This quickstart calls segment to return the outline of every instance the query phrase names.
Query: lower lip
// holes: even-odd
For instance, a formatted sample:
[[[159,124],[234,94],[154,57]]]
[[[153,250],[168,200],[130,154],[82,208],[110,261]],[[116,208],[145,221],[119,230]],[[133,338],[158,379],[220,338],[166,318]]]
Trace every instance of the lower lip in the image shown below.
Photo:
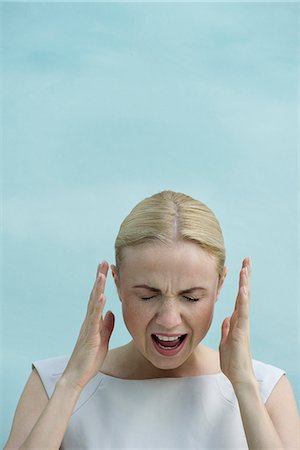
[[[173,356],[178,354],[184,347],[187,340],[187,334],[184,339],[180,344],[178,347],[169,349],[164,349],[159,346],[155,339],[151,336],[152,341],[154,345],[154,346],[158,353],[164,356]]]

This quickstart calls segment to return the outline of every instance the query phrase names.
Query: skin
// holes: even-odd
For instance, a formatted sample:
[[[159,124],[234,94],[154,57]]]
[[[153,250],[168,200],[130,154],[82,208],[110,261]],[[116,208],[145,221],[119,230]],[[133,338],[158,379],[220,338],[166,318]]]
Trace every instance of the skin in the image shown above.
[[[50,401],[37,374],[33,371],[23,393],[17,408],[11,434],[5,448],[58,448],[61,443],[74,407],[84,387],[100,370],[104,373],[113,369],[113,377],[133,379],[192,376],[222,371],[231,382],[237,398],[249,450],[299,449],[299,416],[292,388],[286,376],[282,376],[273,389],[266,403],[262,400],[259,384],[254,376],[251,359],[249,330],[250,280],[251,267],[249,258],[244,259],[240,273],[238,293],[232,315],[223,321],[219,352],[206,348],[201,341],[209,329],[213,316],[214,306],[227,273],[227,268],[219,281],[214,259],[193,243],[175,243],[172,248],[156,246],[127,249],[119,280],[115,272],[115,266],[111,266],[122,304],[125,323],[133,339],[128,345],[108,351],[109,341],[114,328],[114,314],[109,310],[102,320],[102,314],[106,301],[104,293],[109,266],[106,261],[98,266],[97,275],[80,333],[67,367],[58,382]],[[177,356],[167,358],[153,352],[150,337],[152,332],[188,333],[187,347]],[[144,302],[141,298],[154,294],[134,291],[132,285],[141,282],[157,287],[162,291],[152,299]],[[202,298],[199,302],[191,303],[177,292],[193,285],[201,285],[207,288],[206,293],[194,291],[192,296]]]
[[[214,306],[227,273],[226,268],[219,283],[213,259],[194,244],[177,242],[171,249],[153,247],[129,249],[123,262],[119,280],[112,265],[112,270],[123,307],[124,319],[133,339],[128,345],[108,352],[109,341],[114,328],[114,314],[109,310],[102,320],[102,314],[106,299],[104,293],[109,264],[105,261],[98,267],[96,280],[90,298],[85,319],[82,325],[78,339],[68,364],[58,383],[50,402],[42,386],[38,375],[34,373],[25,389],[17,409],[11,435],[5,448],[43,448],[47,447],[57,448],[62,440],[74,406],[83,388],[98,372],[113,369],[113,376],[127,379],[144,379],[162,376],[191,376],[204,374],[213,367],[208,351],[201,343],[211,324]],[[251,450],[274,449],[295,449],[299,447],[299,416],[292,388],[286,376],[280,378],[264,405],[258,384],[253,372],[250,350],[249,319],[251,258],[245,258],[240,273],[238,292],[232,315],[223,321],[221,339],[218,356],[221,370],[231,382],[237,398],[248,446]],[[169,358],[154,354],[150,345],[149,336],[153,332],[189,332],[188,346],[182,354]],[[157,283],[161,293],[153,299],[142,304],[141,293],[132,292],[131,281],[152,283]],[[199,302],[189,304],[177,291],[185,289],[196,282],[205,284],[208,290]],[[132,371],[132,375],[126,373],[126,367]],[[44,396],[44,402],[36,401]]]
[[[209,356],[209,351],[201,343],[209,328],[213,317],[214,306],[227,273],[226,267],[219,281],[214,259],[195,244],[181,241],[175,243],[170,249],[164,246],[127,248],[118,279],[115,266],[111,267],[122,305],[125,323],[133,338],[129,344],[118,349],[105,367],[97,354],[93,361],[102,371],[114,369],[113,377],[129,379],[144,379],[162,377],[179,377],[209,374],[216,365]],[[218,356],[219,367],[232,384],[238,401],[243,425],[249,448],[253,450],[270,449],[295,449],[299,442],[299,417],[296,403],[291,386],[285,375],[280,378],[265,404],[262,399],[259,384],[254,374],[250,349],[250,322],[249,318],[251,258],[244,258],[240,272],[238,291],[232,315],[223,320]],[[114,316],[112,312],[108,312],[97,328],[97,317],[101,316],[106,301],[103,295],[108,268],[108,263],[104,262],[98,269],[102,274],[93,291],[91,298],[91,305],[95,303],[96,313],[92,313],[92,337],[101,335],[105,349],[102,356],[104,359],[113,328]],[[179,354],[169,358],[154,353],[150,335],[154,332],[188,333],[187,347]],[[195,303],[189,303],[178,291],[192,287],[186,283],[205,286],[207,290],[196,296],[202,299]],[[146,283],[160,290],[151,300],[142,300],[142,297],[150,297],[153,293],[136,292],[133,287],[135,283]],[[96,299],[99,295],[102,300],[98,310]],[[91,340],[87,341],[91,350]]]
[[[131,368],[130,376],[145,378],[156,377],[174,377],[191,376],[203,373],[207,370],[208,359],[211,354],[206,347],[201,344],[209,329],[213,319],[214,308],[227,274],[226,266],[223,275],[219,281],[215,258],[193,242],[180,241],[167,248],[163,243],[124,248],[122,264],[118,278],[116,271],[116,266],[111,265],[112,272],[122,306],[123,317],[127,328],[133,339],[125,348],[127,367]],[[188,334],[187,341],[184,349],[178,354],[172,357],[166,357],[159,354],[154,348],[151,337],[152,333],[158,334],[163,333]],[[160,293],[154,292],[147,288],[137,288],[133,286],[143,284],[160,289]],[[189,293],[178,294],[182,291],[197,286],[201,286],[207,290],[195,290]],[[184,297],[199,299],[198,301],[191,301]],[[141,298],[153,298],[146,300]]]

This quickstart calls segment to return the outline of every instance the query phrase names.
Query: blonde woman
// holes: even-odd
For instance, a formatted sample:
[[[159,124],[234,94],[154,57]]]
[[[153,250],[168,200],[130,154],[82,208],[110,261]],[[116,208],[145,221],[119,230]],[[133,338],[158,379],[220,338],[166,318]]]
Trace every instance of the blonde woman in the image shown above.
[[[283,369],[252,359],[250,350],[249,317],[251,265],[249,256],[242,261],[239,277],[238,292],[232,314],[223,321],[218,352],[201,344],[211,325],[215,305],[227,274],[223,236],[219,223],[213,212],[203,203],[184,194],[171,191],[164,191],[145,199],[136,205],[121,225],[115,244],[116,264],[110,266],[122,307],[123,317],[132,340],[125,345],[109,350],[109,343],[115,324],[114,314],[109,310],[102,319],[102,312],[107,300],[104,291],[110,265],[105,260],[99,267],[79,336],[71,356],[44,359],[33,363],[33,369],[19,401],[8,441],[5,449],[95,449],[249,449],[254,450],[299,449],[299,416],[292,388]]]

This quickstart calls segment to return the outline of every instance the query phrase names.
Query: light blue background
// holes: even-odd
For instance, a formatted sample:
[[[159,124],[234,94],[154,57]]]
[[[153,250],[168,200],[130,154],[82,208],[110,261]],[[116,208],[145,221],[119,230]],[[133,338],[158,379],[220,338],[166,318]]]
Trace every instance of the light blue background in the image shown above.
[[[2,4],[3,128],[4,196],[2,294],[2,345],[3,445],[7,438],[18,399],[30,374],[32,361],[71,353],[77,339],[98,264],[103,258],[114,264],[114,242],[121,222],[138,201],[164,189],[184,192],[205,202],[217,214],[224,232],[229,273],[215,310],[215,318],[204,343],[218,349],[223,318],[232,313],[236,296],[240,266],[244,256],[252,256],[251,345],[253,357],[286,370],[299,402],[297,351],[299,321],[297,315],[297,82],[296,44],[297,5],[292,3],[48,3],[7,3]],[[107,305],[116,315],[116,324],[110,348],[126,344],[130,338],[122,319],[120,303],[110,273],[107,284]]]

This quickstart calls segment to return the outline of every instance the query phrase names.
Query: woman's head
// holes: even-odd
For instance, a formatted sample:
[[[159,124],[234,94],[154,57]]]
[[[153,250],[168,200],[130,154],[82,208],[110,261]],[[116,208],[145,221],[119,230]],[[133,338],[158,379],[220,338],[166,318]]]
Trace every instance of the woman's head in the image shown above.
[[[156,244],[161,243],[169,246],[178,241],[192,241],[215,258],[217,271],[220,280],[223,274],[225,261],[225,249],[223,236],[219,222],[212,210],[203,203],[187,195],[167,190],[153,195],[138,203],[124,220],[121,225],[115,244],[116,272],[119,277],[124,256],[124,249],[128,247],[133,247],[143,244]]]
[[[226,276],[224,243],[219,223],[213,213],[206,205],[186,195],[169,191],[164,191],[140,202],[123,221],[115,244],[116,254],[116,265],[111,267],[122,305],[123,316],[127,328],[133,338],[135,350],[154,366],[161,369],[173,369],[181,365],[190,358],[199,342],[204,338],[210,326],[213,317],[214,305]],[[175,357],[163,357],[156,351],[153,340],[153,334],[187,334],[185,346]]]

